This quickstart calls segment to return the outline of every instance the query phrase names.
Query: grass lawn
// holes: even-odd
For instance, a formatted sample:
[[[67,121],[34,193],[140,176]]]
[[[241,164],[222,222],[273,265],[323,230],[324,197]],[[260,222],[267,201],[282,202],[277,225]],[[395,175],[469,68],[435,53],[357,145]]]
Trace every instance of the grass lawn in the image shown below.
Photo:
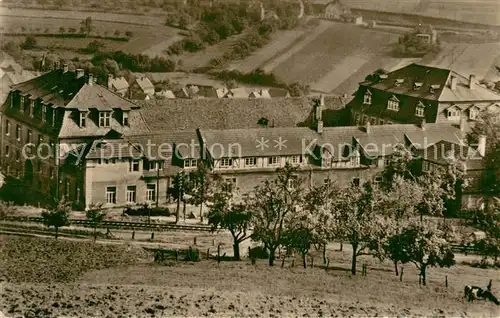
[[[299,268],[300,260],[295,260],[295,267],[288,261],[283,269],[279,265],[271,269],[263,259],[253,266],[247,260],[240,262],[217,262],[204,260],[197,263],[173,262],[166,266],[154,265],[151,257],[130,246],[104,246],[100,244],[0,236],[0,251],[4,256],[0,262],[0,270],[4,280],[0,294],[0,310],[6,314],[23,314],[34,317],[62,315],[84,317],[154,316],[158,317],[173,316],[305,316],[313,317],[322,316],[428,316],[494,317],[500,314],[499,307],[491,303],[477,302],[468,304],[462,297],[464,284],[487,285],[489,278],[493,279],[493,290],[498,296],[500,277],[497,271],[489,269],[476,269],[459,265],[450,269],[430,269],[428,275],[428,286],[419,287],[417,273],[413,266],[405,265],[403,283],[395,276],[391,266],[382,264],[370,258],[361,258],[359,264],[368,263],[368,277],[350,275],[345,269],[349,267],[349,252],[327,251],[330,261],[329,270],[325,270],[318,257],[315,261],[315,268]],[[68,279],[56,281],[54,273],[72,273],[62,277]],[[449,287],[444,286],[444,276],[448,277]],[[19,273],[25,273],[19,281]]]

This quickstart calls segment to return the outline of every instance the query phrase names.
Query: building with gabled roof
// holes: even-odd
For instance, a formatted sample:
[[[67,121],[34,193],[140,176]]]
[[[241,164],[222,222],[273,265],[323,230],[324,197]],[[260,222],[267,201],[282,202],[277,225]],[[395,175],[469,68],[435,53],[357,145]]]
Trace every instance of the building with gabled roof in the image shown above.
[[[109,74],[108,77],[107,86],[109,90],[114,92],[122,96],[122,97],[126,97],[128,93],[129,87],[129,85],[127,81],[123,76],[119,77],[115,77],[111,74]]]
[[[361,83],[353,99],[347,106],[351,109],[353,123],[363,124],[369,120],[371,124],[404,123],[412,123],[417,124],[424,119],[427,123],[444,122],[460,123],[461,117],[473,122],[481,111],[500,105],[500,94],[478,84],[474,75],[467,77],[450,70],[416,64],[412,64],[387,74],[372,76],[372,80],[367,80]]]
[[[150,80],[145,76],[136,78],[130,85],[129,90],[129,98],[133,100],[148,100],[154,96],[155,91],[154,86]]]
[[[2,169],[6,174],[26,181],[28,185],[47,193],[56,198],[64,197],[75,202],[83,202],[85,185],[81,170],[71,161],[75,158],[81,158],[85,153],[88,144],[98,138],[119,138],[125,135],[142,131],[149,131],[139,112],[136,105],[119,95],[96,83],[94,77],[81,69],[71,72],[65,64],[62,69],[58,69],[24,82],[12,85],[8,98],[1,107],[2,121],[2,131],[0,142],[3,155],[1,165]],[[43,149],[47,156],[36,156],[36,149]],[[28,156],[23,159],[22,152],[27,149]]]

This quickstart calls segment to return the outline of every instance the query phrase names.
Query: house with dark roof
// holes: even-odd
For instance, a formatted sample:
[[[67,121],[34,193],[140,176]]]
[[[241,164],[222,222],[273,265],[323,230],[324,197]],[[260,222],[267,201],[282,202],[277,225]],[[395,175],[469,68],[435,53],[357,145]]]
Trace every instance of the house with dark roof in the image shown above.
[[[0,108],[2,118],[1,123],[2,131],[0,142],[2,157],[1,168],[8,175],[23,179],[30,185],[55,197],[67,199],[76,202],[84,202],[85,186],[83,175],[83,170],[72,164],[72,158],[82,156],[87,147],[93,140],[106,137],[119,138],[123,135],[137,133],[148,129],[140,114],[136,105],[119,95],[96,83],[94,77],[81,69],[71,72],[65,64],[62,69],[58,69],[24,82],[13,85],[7,99]]]
[[[351,111],[353,124],[365,124],[368,120],[373,125],[401,123],[410,123],[417,124],[424,120],[428,123],[449,122],[458,124],[462,118],[473,122],[480,112],[487,109],[500,109],[500,95],[478,84],[475,75],[466,77],[451,70],[432,67],[416,64],[412,64],[387,74],[376,75],[361,83],[353,99],[347,106]]]

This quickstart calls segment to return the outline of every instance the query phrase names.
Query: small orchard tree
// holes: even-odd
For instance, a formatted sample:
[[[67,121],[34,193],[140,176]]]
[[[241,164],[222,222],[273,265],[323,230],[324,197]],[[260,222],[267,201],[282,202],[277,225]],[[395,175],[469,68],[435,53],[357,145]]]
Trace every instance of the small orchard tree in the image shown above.
[[[370,255],[374,254],[373,250],[381,246],[380,242],[386,235],[387,224],[390,222],[388,217],[381,212],[383,212],[380,207],[383,199],[378,188],[374,188],[371,183],[368,182],[361,186],[352,185],[339,191],[338,195],[328,209],[331,214],[329,220],[331,232],[330,237],[334,239],[339,239],[342,241],[347,241],[352,247],[351,274],[356,275],[357,257],[363,255]]]
[[[91,205],[87,211],[86,212],[86,216],[87,220],[91,221],[94,231],[94,240],[97,240],[97,226],[104,220],[106,216],[106,212],[102,208],[102,204],[97,204],[95,205]]]
[[[171,195],[176,203],[176,223],[178,223],[180,219],[180,206],[181,202],[185,202],[184,196],[188,188],[188,177],[184,171],[182,170],[175,175],[172,181],[172,186],[167,190],[169,195]]]
[[[70,225],[69,221],[70,205],[62,201],[58,205],[47,211],[42,211],[42,217],[47,227],[54,227],[55,231],[55,238],[58,239],[58,234],[59,228]]]
[[[199,206],[200,210],[199,212],[200,216],[200,221],[203,222],[203,204],[208,200],[209,196],[209,189],[211,184],[209,176],[209,171],[206,166],[204,162],[200,160],[197,169],[189,174],[189,178],[191,185],[189,193],[191,196],[190,202],[194,204],[195,206]]]
[[[467,225],[477,228],[485,233],[486,237],[478,241],[475,245],[482,256],[482,263],[486,264],[488,258],[492,258],[495,264],[496,264],[500,255],[500,204],[490,204],[489,209],[478,210],[474,210],[473,217],[466,221]]]
[[[252,239],[263,243],[265,247],[269,252],[269,265],[274,266],[276,250],[285,243],[285,233],[292,219],[295,215],[303,197],[301,185],[301,180],[296,174],[296,169],[289,164],[284,167],[277,169],[278,176],[273,180],[266,180],[251,193],[250,205],[254,214],[253,221],[253,230]]]
[[[91,17],[90,16],[81,21],[81,30],[87,35],[88,35],[92,32],[93,26],[93,22]]]
[[[240,243],[250,238],[251,236],[250,228],[253,215],[246,200],[241,203],[233,203],[233,196],[232,187],[228,187],[221,187],[213,196],[213,202],[210,207],[208,215],[208,222],[211,226],[213,231],[220,229],[225,229],[229,231],[233,238],[233,243],[234,259],[238,261],[241,259],[240,254]]]
[[[399,234],[389,239],[389,243],[384,247],[392,258],[404,263],[412,262],[418,269],[422,284],[426,286],[426,275],[428,267],[450,267],[455,265],[454,255],[451,246],[450,241],[451,237],[449,228],[443,228],[434,222],[428,221],[413,221],[408,221],[408,223]]]

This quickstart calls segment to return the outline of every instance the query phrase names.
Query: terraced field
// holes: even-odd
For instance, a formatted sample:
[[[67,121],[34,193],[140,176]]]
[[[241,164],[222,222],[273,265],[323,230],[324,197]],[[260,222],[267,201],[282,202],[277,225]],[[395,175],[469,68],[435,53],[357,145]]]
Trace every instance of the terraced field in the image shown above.
[[[343,2],[350,7],[357,9],[410,14],[415,14],[429,17],[449,19],[472,23],[476,23],[500,26],[500,1],[496,0],[475,0],[471,1],[455,0],[349,0]]]
[[[384,56],[389,61],[388,53],[391,45],[397,41],[398,34],[363,28],[353,25],[329,22],[321,25],[323,29],[311,36],[306,43],[300,43],[293,47],[289,51],[267,64],[266,71],[272,71],[280,78],[290,82],[298,81],[310,84],[313,90],[325,92],[330,92],[354,75],[358,74],[350,84],[345,84],[342,93],[349,93],[356,88],[358,82],[380,64]]]

